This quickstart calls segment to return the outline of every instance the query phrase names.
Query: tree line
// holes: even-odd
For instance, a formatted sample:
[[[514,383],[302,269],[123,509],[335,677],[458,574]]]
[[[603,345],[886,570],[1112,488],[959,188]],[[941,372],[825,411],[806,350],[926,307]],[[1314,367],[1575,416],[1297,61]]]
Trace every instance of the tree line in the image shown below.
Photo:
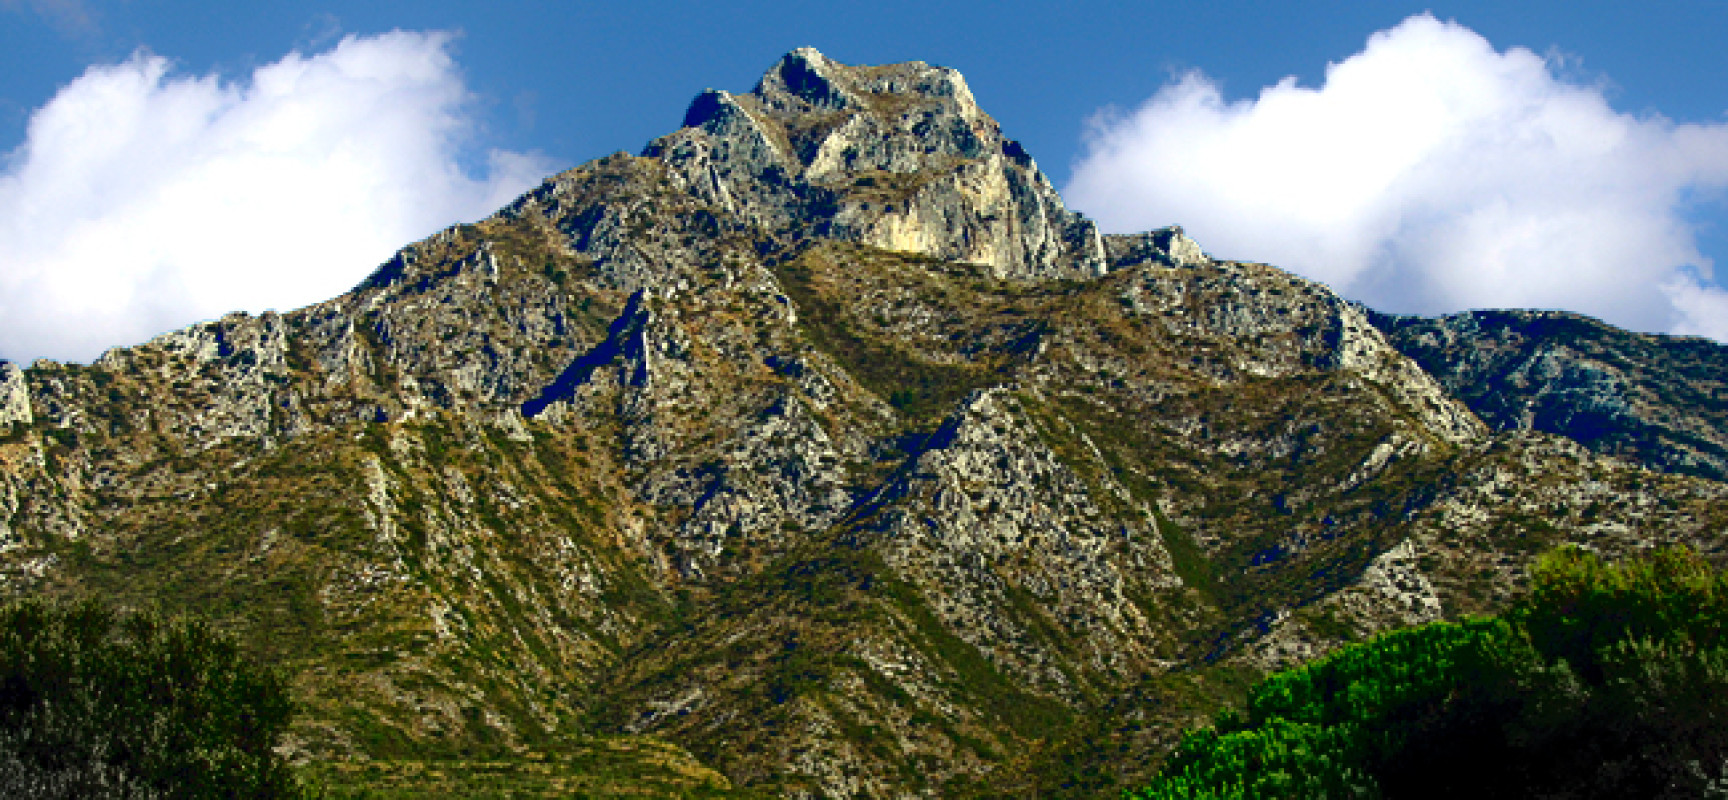
[[[1530,590],[1504,614],[1395,631],[1344,649],[1310,665],[1274,674],[1252,689],[1245,708],[1221,713],[1211,728],[1188,732],[1151,785],[1126,795],[1137,800],[1252,798],[1687,798],[1728,797],[1728,579],[1687,549],[1664,549],[1613,564],[1581,549],[1565,549],[1545,555],[1533,566]]]

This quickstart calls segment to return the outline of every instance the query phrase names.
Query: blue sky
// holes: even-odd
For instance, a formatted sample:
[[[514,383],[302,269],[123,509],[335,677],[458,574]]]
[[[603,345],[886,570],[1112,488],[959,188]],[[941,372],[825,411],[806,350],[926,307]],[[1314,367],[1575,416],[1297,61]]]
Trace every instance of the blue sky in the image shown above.
[[[876,3],[872,5],[795,3],[231,3],[74,0],[0,0],[0,185],[0,359],[78,359],[231,309],[291,308],[344,291],[398,246],[451,222],[481,216],[543,173],[642,144],[675,128],[689,99],[706,86],[743,91],[783,52],[808,44],[847,64],[923,60],[961,69],[982,106],[1029,149],[1074,205],[1116,231],[1182,222],[1213,254],[1284,265],[1387,310],[1435,313],[1484,306],[1570,307],[1636,329],[1728,337],[1728,296],[1706,270],[1728,260],[1728,47],[1728,1],[1645,4],[1524,3]],[[1438,92],[1435,104],[1400,105]]]

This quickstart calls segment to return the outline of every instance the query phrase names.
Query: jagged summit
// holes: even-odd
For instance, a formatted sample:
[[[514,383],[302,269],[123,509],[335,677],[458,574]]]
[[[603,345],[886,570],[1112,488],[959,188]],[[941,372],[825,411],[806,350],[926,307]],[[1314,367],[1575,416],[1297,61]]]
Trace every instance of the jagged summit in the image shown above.
[[[892,249],[988,265],[997,275],[1017,277],[1098,275],[1108,268],[1107,250],[1095,224],[1065,207],[1057,192],[1019,143],[1004,136],[997,122],[979,108],[959,71],[915,61],[883,66],[848,66],[829,59],[813,48],[800,48],[781,58],[747,95],[711,89],[699,94],[686,112],[684,129],[650,143],[643,154],[669,164],[681,184],[704,199],[770,229],[794,230]]]
[[[719,131],[708,124],[730,113],[752,114],[780,155],[797,164],[808,177],[817,179],[842,173],[875,170],[900,173],[949,168],[954,158],[979,159],[1001,150],[1032,167],[1018,143],[1003,138],[997,123],[980,109],[959,72],[919,61],[875,67],[853,67],[831,61],[813,48],[800,48],[781,58],[746,96],[709,88],[696,97],[687,112],[683,126]],[[910,135],[921,140],[916,147],[856,148],[868,134],[898,139]]]
[[[869,110],[888,96],[916,97],[943,107],[944,111],[969,120],[989,119],[977,105],[963,76],[956,70],[916,61],[880,66],[849,66],[830,60],[814,48],[803,47],[786,54],[764,75],[752,92],[769,107],[782,112],[799,112],[813,110]]]

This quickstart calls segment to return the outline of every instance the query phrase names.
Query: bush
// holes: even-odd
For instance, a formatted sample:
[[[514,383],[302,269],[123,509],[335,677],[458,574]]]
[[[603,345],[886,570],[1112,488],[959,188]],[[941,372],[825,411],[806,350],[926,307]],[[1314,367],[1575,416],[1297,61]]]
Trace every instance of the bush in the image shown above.
[[[242,657],[234,643],[198,620],[167,620],[150,613],[118,613],[92,600],[68,605],[26,599],[0,607],[0,796],[87,798],[284,798],[304,795],[287,766],[273,750],[285,730],[292,711],[285,680],[275,671],[258,667]]]
[[[1245,710],[1221,714],[1213,728],[1188,734],[1153,784],[1132,797],[1162,800],[1181,798],[1329,797],[1408,798],[1444,796],[1593,798],[1728,797],[1728,579],[1685,550],[1666,550],[1614,566],[1580,550],[1563,550],[1542,558],[1532,572],[1532,591],[1503,616],[1401,630],[1338,652],[1310,666],[1274,674],[1252,690]]]

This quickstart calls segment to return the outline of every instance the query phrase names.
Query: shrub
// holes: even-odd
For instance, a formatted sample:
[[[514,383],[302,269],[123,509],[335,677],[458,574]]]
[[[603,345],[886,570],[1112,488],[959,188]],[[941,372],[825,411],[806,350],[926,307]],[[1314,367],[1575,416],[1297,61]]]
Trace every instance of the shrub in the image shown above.
[[[91,600],[68,605],[26,599],[0,607],[0,796],[133,798],[296,797],[304,795],[284,761],[273,751],[291,717],[286,681],[277,672],[250,664],[233,642],[197,619],[165,619],[152,613],[119,613]]]
[[[1245,710],[1221,714],[1212,729],[1189,733],[1152,784],[1131,797],[1164,800],[1183,798],[1358,797],[1584,798],[1728,796],[1728,580],[1690,552],[1676,548],[1613,565],[1580,550],[1561,550],[1542,558],[1532,570],[1532,590],[1505,615],[1392,632],[1304,667],[1272,675],[1252,690]]]

